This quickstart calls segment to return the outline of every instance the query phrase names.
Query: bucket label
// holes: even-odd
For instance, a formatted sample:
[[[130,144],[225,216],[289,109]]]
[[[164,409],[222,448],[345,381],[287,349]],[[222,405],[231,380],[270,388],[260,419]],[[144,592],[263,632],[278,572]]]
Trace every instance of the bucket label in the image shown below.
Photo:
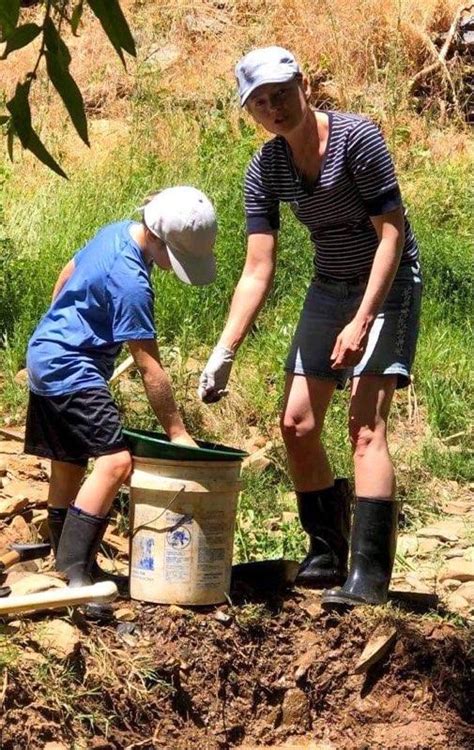
[[[138,553],[136,557],[137,562],[134,567],[139,571],[149,572],[154,571],[155,567],[154,551],[155,543],[154,538],[141,535],[136,541],[136,545],[138,548]]]
[[[227,516],[223,511],[208,511],[202,515],[202,526],[199,533],[198,542],[198,562],[196,580],[196,587],[201,588],[212,588],[222,586],[225,578],[228,565],[228,541],[230,537]]]
[[[190,513],[185,515],[169,512],[167,512],[166,517],[167,526],[168,530],[165,539],[164,562],[164,576],[166,581],[170,583],[185,583],[190,581],[191,577],[192,551],[192,517]]]
[[[168,510],[167,510],[164,517],[165,525],[168,531],[172,531],[174,527],[183,526],[192,526],[193,519],[192,514],[188,512],[178,513]]]
[[[168,546],[169,546],[176,550],[183,550],[190,544],[191,540],[191,532],[183,526],[177,528],[172,531],[168,532],[166,537]]]

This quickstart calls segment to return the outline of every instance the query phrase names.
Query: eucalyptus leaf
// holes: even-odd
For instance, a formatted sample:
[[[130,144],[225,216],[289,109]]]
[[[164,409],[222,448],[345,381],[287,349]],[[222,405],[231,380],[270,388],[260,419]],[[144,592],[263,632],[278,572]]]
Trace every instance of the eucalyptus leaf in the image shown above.
[[[13,161],[13,147],[15,132],[14,128],[12,123],[10,123],[10,126],[7,133],[7,149],[10,160],[11,161]]]
[[[119,3],[118,0],[87,0],[89,6],[100,22],[105,32],[125,66],[123,50],[127,52],[132,56],[136,56],[136,50],[135,43],[126,20]]]
[[[75,36],[77,36],[77,32],[82,17],[83,11],[83,0],[79,0],[78,4],[74,8],[72,13],[70,22],[72,31]]]
[[[18,50],[30,44],[41,32],[41,27],[34,23],[30,23],[17,27],[14,31],[8,38],[2,58],[3,59],[7,58],[10,53],[16,50]]]
[[[83,98],[78,86],[65,65],[61,56],[48,51],[45,53],[48,75],[62,100],[79,135],[84,142],[89,145],[87,121],[85,113]]]
[[[60,176],[68,179],[66,174],[60,166],[48,151],[34,130],[31,131],[27,149],[32,153],[44,164]]]
[[[28,148],[28,142],[32,131],[31,114],[29,99],[30,81],[23,83],[17,83],[14,96],[5,104],[12,117],[13,124],[16,132],[24,148]]]
[[[68,48],[63,39],[62,39],[51,18],[47,18],[44,29],[44,39],[47,50],[61,58],[65,66],[68,67],[72,59]]]
[[[4,41],[8,39],[10,35],[14,32],[18,22],[20,9],[20,0],[0,0],[0,41]]]

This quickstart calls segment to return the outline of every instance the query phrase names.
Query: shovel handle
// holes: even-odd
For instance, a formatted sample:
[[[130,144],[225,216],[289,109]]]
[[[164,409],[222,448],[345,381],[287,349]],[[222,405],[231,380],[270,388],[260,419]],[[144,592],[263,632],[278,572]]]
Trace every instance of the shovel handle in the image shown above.
[[[0,572],[8,568],[17,563],[21,561],[21,556],[19,552],[12,550],[11,551],[4,553],[0,556]]]
[[[0,602],[0,617],[20,612],[60,608],[93,602],[109,602],[114,600],[118,593],[116,585],[109,581],[102,581],[89,586],[79,587],[67,587],[23,595],[11,595]]]
[[[37,543],[31,544],[17,543],[11,545],[9,550],[0,554],[0,572],[19,562],[27,561],[47,557],[51,551],[51,545],[48,543]]]

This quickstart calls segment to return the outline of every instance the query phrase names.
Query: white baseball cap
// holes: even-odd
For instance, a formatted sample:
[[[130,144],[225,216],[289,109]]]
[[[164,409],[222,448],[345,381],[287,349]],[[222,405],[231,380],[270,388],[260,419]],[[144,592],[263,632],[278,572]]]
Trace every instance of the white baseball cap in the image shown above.
[[[270,83],[282,83],[291,81],[294,77],[301,74],[301,70],[293,54],[284,48],[277,46],[254,49],[246,55],[237,63],[235,70],[241,106],[245,104],[248,98],[259,86]]]
[[[216,276],[216,260],[213,252],[217,231],[217,224],[213,206],[204,193],[192,186],[179,186],[165,189],[157,194],[143,207],[143,221],[151,232],[165,243],[173,270],[179,279],[187,284],[204,285],[212,283]]]

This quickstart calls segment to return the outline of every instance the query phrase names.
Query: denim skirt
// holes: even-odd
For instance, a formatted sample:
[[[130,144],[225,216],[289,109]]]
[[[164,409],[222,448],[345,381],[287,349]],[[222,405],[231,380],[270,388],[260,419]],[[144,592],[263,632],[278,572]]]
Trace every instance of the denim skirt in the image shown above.
[[[364,375],[397,375],[397,388],[408,386],[410,379],[410,373],[414,359],[418,334],[421,302],[422,282],[419,263],[400,266],[384,303],[371,328],[365,353],[357,366],[338,370],[332,369],[330,357],[338,335],[354,317],[361,303],[367,284],[367,279],[351,281],[341,281],[316,276],[309,287],[285,365],[285,371],[292,374],[334,380],[338,388],[343,388],[348,378]]]

